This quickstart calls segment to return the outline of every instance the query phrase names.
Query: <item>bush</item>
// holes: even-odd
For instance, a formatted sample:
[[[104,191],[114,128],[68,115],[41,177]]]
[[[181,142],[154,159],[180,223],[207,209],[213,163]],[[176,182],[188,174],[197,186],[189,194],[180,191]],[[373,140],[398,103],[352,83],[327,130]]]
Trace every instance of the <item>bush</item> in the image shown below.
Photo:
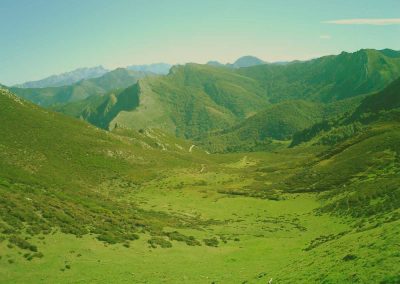
[[[125,237],[127,240],[131,240],[131,241],[139,239],[139,235],[138,235],[134,233],[128,233],[130,234],[126,234]]]
[[[347,254],[347,255],[343,257],[344,262],[345,261],[349,261],[354,260],[358,258],[356,255],[351,254]]]
[[[172,246],[172,244],[168,241],[160,237],[152,237],[152,238],[148,240],[148,242],[152,248],[157,248],[157,246],[160,246],[162,248],[171,248]]]
[[[109,244],[115,244],[119,241],[118,240],[115,236],[108,233],[104,233],[97,236],[97,238],[100,242],[101,241],[105,242]]]
[[[219,242],[217,238],[216,237],[212,237],[214,238],[206,239],[202,240],[204,241],[205,245],[213,247],[218,247]]]

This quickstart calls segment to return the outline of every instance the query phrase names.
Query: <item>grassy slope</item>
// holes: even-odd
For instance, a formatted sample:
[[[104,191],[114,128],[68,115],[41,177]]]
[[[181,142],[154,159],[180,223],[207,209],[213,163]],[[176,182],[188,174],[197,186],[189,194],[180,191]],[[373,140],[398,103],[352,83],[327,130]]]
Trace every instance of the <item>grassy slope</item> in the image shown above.
[[[325,281],[329,283],[352,283],[356,282],[397,283],[400,279],[400,268],[398,261],[400,256],[397,252],[400,212],[400,170],[399,149],[400,129],[397,121],[372,122],[362,133],[352,136],[320,153],[316,158],[303,166],[303,170],[290,177],[284,181],[283,187],[290,191],[303,192],[319,192],[320,200],[324,203],[317,212],[324,212],[345,218],[354,218],[352,233],[342,235],[322,236],[310,243],[310,253],[298,263],[290,265],[290,269],[301,272],[297,275],[301,279],[314,279],[318,282]],[[281,275],[284,282],[290,279],[286,268]],[[343,259],[329,257],[330,254],[343,255]],[[313,275],[305,268],[311,266],[315,268]],[[311,146],[299,146],[298,148]]]
[[[202,160],[201,155],[195,160],[196,152],[190,154],[190,159],[184,158],[188,153],[189,146],[173,138],[169,138],[171,145],[164,143],[161,134],[141,133],[135,132],[128,137],[123,137],[102,131],[87,124],[62,115],[46,111],[20,99],[9,92],[1,90],[0,94],[2,123],[0,127],[0,131],[7,134],[0,138],[0,176],[1,212],[0,231],[4,234],[2,238],[18,238],[22,235],[48,234],[58,228],[65,233],[72,233],[80,236],[92,232],[100,239],[110,243],[121,242],[135,237],[134,233],[148,231],[162,233],[163,226],[170,224],[180,224],[180,219],[150,211],[142,211],[132,203],[118,202],[109,196],[107,184],[132,188],[140,187],[141,183],[163,174],[164,170],[169,168],[199,166]],[[25,244],[16,242],[20,247]],[[189,217],[185,222],[192,222]],[[114,230],[114,225],[120,229]]]
[[[400,148],[398,142],[400,138],[399,117],[400,87],[398,79],[382,91],[365,98],[354,112],[346,116],[331,126],[319,132],[314,130],[313,135],[309,135],[309,141],[295,148],[309,148],[312,144],[316,145],[327,140],[329,146],[303,166],[303,170],[285,180],[282,185],[286,190],[300,192],[319,192],[320,199],[324,204],[317,211],[355,219],[353,233],[340,236],[326,236],[313,241],[309,248],[312,253],[299,263],[292,265],[291,269],[301,270],[301,267],[316,263],[319,270],[320,280],[324,279],[334,283],[339,282],[367,282],[369,278],[353,272],[364,268],[372,271],[377,267],[384,270],[380,272],[382,283],[397,283],[400,279],[400,267],[392,262],[399,257],[396,246],[396,239],[399,233],[398,226],[400,215],[400,162],[399,158]],[[350,267],[343,262],[333,262],[330,258],[317,256],[325,251],[339,252],[347,250],[351,252],[342,260],[353,263]],[[361,129],[348,135],[343,130],[356,123],[361,124]],[[341,276],[326,268],[338,264],[342,272]],[[369,277],[377,277],[380,273],[376,271],[371,273]],[[302,273],[306,278],[308,273]],[[375,253],[379,257],[372,257]],[[347,278],[342,277],[347,273]],[[287,279],[282,273],[283,279]]]
[[[102,95],[115,89],[125,88],[137,82],[138,79],[146,76],[148,74],[141,72],[137,72],[120,68],[107,73],[99,78],[94,78],[80,81],[80,82],[67,86],[42,88],[10,88],[11,91],[23,98],[45,107],[58,104],[64,104],[70,102],[74,102],[82,100],[94,95]]]
[[[382,91],[365,98],[353,113],[349,114],[338,120],[324,123],[325,128],[314,126],[296,135],[297,141],[291,145],[298,145],[301,140],[304,146],[323,144],[329,145],[328,149],[322,153],[317,161],[312,162],[305,168],[303,173],[293,177],[288,184],[289,189],[294,183],[298,186],[297,190],[310,191],[320,191],[333,190],[333,194],[328,196],[336,196],[335,203],[330,206],[338,210],[345,210],[349,213],[356,215],[362,214],[369,215],[386,212],[399,207],[399,193],[397,185],[399,183],[400,165],[399,156],[400,148],[397,142],[400,137],[400,129],[398,125],[400,114],[399,110],[400,102],[400,79],[391,84]]]

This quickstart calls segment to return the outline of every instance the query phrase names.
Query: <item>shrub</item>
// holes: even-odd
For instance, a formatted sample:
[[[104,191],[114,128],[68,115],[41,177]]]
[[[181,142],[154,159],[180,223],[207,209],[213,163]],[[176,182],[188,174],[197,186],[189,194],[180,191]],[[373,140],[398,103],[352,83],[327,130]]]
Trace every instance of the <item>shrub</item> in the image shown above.
[[[214,238],[206,239],[202,240],[204,241],[205,245],[213,247],[218,247],[219,242],[217,238],[216,237],[212,237]]]
[[[109,244],[116,244],[118,242],[117,238],[113,235],[108,233],[104,233],[97,236],[98,241],[99,240],[105,242]]]
[[[172,246],[172,244],[168,241],[160,237],[152,237],[152,238],[148,240],[148,242],[152,248],[157,248],[157,246],[160,246],[162,248],[171,248]]]
[[[125,237],[127,240],[133,240],[131,241],[139,239],[139,235],[138,235],[134,233],[128,233],[130,234],[126,234]]]
[[[344,262],[345,261],[349,261],[354,260],[358,258],[356,255],[351,254],[347,254],[347,255],[343,257]]]

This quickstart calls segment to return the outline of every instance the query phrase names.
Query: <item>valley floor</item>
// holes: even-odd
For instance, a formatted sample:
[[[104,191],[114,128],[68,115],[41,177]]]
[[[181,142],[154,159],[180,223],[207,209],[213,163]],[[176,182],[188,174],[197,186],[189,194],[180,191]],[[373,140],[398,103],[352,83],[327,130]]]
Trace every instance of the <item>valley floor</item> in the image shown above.
[[[38,260],[26,261],[14,251],[8,251],[2,260],[1,271],[5,277],[0,281],[26,283],[27,279],[47,283],[79,283],[98,282],[105,283],[112,279],[119,283],[129,282],[148,283],[210,283],[214,281],[218,283],[240,283],[247,280],[252,282],[262,278],[274,278],[279,284],[279,270],[297,259],[304,257],[305,253],[302,249],[306,247],[311,240],[321,235],[327,235],[345,230],[347,226],[328,216],[316,216],[311,212],[318,205],[313,195],[302,195],[282,201],[259,200],[246,197],[226,197],[211,191],[200,189],[192,190],[180,189],[164,193],[155,190],[138,193],[143,206],[175,214],[195,216],[205,219],[213,219],[213,223],[189,229],[179,231],[201,240],[218,236],[218,246],[189,246],[180,242],[172,242],[173,248],[150,248],[146,240],[150,237],[143,235],[139,240],[131,242],[130,248],[119,245],[106,245],[90,237],[78,238],[59,233],[46,237],[41,246],[41,240],[37,240],[45,257]],[[7,259],[15,259],[16,263],[9,264]],[[66,265],[70,265],[70,269],[62,270]]]
[[[197,224],[176,228],[164,228],[164,230],[194,237],[199,243],[189,245],[181,241],[162,243],[148,243],[153,237],[144,233],[136,240],[124,245],[119,244],[111,245],[98,241],[92,234],[80,238],[58,232],[45,236],[32,238],[32,242],[37,244],[44,256],[27,261],[23,256],[24,251],[16,248],[8,248],[5,242],[0,243],[0,283],[7,283],[267,283],[272,279],[271,283],[378,283],[374,281],[395,275],[399,268],[395,261],[399,256],[396,239],[400,232],[398,223],[388,223],[380,227],[358,232],[351,229],[353,220],[320,213],[316,210],[322,202],[317,194],[306,193],[296,194],[282,194],[279,199],[264,199],[232,193],[237,188],[246,187],[251,181],[245,174],[247,169],[256,165],[258,161],[251,157],[237,155],[229,158],[222,172],[219,168],[209,169],[202,164],[201,168],[165,172],[160,179],[149,182],[136,189],[132,189],[113,184],[101,185],[121,200],[132,201],[143,209],[164,212],[182,219],[187,218],[199,220]],[[270,183],[275,183],[278,177],[273,176]],[[225,192],[231,188],[231,194]]]

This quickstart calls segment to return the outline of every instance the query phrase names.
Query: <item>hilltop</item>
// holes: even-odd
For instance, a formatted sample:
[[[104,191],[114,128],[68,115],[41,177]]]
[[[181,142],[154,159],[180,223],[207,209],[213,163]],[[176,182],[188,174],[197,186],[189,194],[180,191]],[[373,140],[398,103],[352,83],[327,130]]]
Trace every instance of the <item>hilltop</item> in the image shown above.
[[[254,56],[244,56],[239,58],[232,64],[228,64],[227,66],[234,68],[239,68],[248,67],[266,64],[267,62],[264,61]]]
[[[225,64],[218,62],[220,61],[212,60],[207,62],[206,64],[212,66],[218,67],[222,67],[235,68],[235,69],[239,68],[255,66],[260,65],[268,63],[254,56],[247,55],[249,56],[243,56],[237,59],[234,63],[229,63]]]

